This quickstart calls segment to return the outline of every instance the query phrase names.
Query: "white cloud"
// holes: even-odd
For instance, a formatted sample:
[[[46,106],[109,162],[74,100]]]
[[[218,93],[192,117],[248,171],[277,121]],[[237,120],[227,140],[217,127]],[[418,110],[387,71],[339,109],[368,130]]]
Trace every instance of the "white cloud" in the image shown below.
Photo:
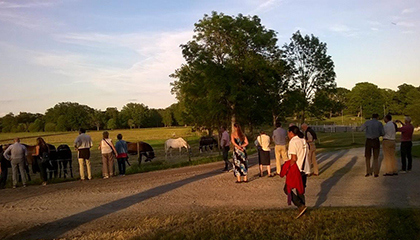
[[[403,21],[399,21],[401,22],[397,22],[396,25],[400,26],[409,27],[415,27],[415,24],[413,22]]]
[[[416,9],[414,8],[408,8],[404,9],[401,13],[402,14],[407,14],[411,13],[416,12]]]
[[[63,43],[80,45],[88,48],[95,47],[101,49],[124,47],[125,51],[129,51],[137,53],[137,57],[131,63],[127,62],[128,67],[114,67],[104,64],[96,57],[87,53],[42,53],[33,58],[33,63],[54,69],[54,72],[93,83],[98,88],[111,93],[125,92],[130,99],[140,99],[146,104],[156,105],[162,106],[161,101],[173,101],[173,96],[169,96],[170,88],[169,82],[175,81],[168,76],[172,73],[184,63],[179,45],[185,43],[192,38],[193,32],[189,31],[175,32],[136,34],[112,35],[93,33],[84,34],[76,33],[55,36],[56,40]],[[149,96],[148,102],[143,98],[138,97],[139,94]],[[114,58],[116,53],[113,52],[104,58]],[[153,99],[149,98],[154,95],[158,96]],[[168,99],[162,99],[162,95]]]
[[[335,32],[347,37],[353,37],[358,36],[358,30],[350,27],[346,25],[342,24],[335,24],[329,27],[329,29],[330,31]]]
[[[267,12],[272,10],[285,1],[283,0],[251,0],[250,3],[255,6],[255,12],[259,13],[263,12]]]
[[[42,1],[34,1],[29,0],[27,1],[10,1],[8,2],[4,1],[0,1],[0,10],[1,8],[8,9],[29,8],[42,7],[48,7],[53,5],[58,2],[56,1],[50,1],[46,0]]]

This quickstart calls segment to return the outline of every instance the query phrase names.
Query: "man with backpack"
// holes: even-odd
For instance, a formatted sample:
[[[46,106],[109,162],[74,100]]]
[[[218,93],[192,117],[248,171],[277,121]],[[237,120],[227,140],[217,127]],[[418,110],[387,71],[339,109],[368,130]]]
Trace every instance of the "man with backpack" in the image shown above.
[[[309,159],[313,166],[313,176],[317,176],[319,175],[319,171],[317,162],[316,157],[316,147],[315,143],[317,139],[317,136],[314,130],[305,123],[302,124],[302,129],[304,132],[304,134],[306,141],[309,145]]]

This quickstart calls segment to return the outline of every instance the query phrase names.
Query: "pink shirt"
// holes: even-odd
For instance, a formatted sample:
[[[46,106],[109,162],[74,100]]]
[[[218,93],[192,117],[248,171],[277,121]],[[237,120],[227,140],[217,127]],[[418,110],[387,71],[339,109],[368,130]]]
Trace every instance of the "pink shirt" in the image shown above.
[[[407,124],[400,128],[398,128],[399,133],[400,131],[401,133],[401,142],[405,142],[412,141],[412,137],[414,130],[414,129],[413,125],[409,124]]]

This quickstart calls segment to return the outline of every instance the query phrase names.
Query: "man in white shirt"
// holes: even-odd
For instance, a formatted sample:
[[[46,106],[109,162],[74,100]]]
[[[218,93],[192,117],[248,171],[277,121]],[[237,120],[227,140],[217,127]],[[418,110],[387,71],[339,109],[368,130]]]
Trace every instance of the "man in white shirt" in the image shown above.
[[[223,158],[224,162],[225,160],[225,167],[223,171],[228,171],[232,168],[232,164],[229,162],[228,157],[228,153],[230,149],[230,137],[225,127],[224,126],[220,128],[220,131],[223,133],[221,134],[220,147],[222,148]]]
[[[280,175],[281,167],[284,163],[288,159],[286,146],[287,142],[287,131],[280,126],[282,126],[280,122],[276,122],[276,128],[273,132],[273,140],[275,144],[275,149],[276,167],[276,171],[277,175]]]
[[[384,176],[389,176],[398,175],[397,160],[396,162],[395,153],[396,145],[395,141],[396,137],[396,132],[397,128],[395,123],[392,122],[392,116],[388,114],[389,115],[386,115],[384,119],[385,123],[384,130],[385,133],[383,137],[383,141],[382,143],[383,147],[384,159],[383,159],[385,166],[385,172]]]
[[[302,180],[304,188],[306,188],[307,176],[311,172],[310,167],[308,156],[309,148],[307,144],[303,134],[297,126],[290,126],[288,132],[288,136],[290,140],[289,143],[289,147],[288,152],[291,163],[291,165],[296,164],[301,172]],[[305,213],[307,208],[305,205],[305,198],[304,194],[301,195],[297,193],[292,192],[292,201],[294,205],[298,207],[299,212],[296,218],[298,218]]]

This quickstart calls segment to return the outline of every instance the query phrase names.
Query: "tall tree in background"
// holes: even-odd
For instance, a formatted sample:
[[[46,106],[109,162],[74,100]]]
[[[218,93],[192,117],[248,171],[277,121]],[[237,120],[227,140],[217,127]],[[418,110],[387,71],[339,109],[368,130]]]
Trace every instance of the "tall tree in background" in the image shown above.
[[[181,46],[186,63],[179,68],[170,76],[177,79],[172,84],[172,93],[176,94],[178,100],[185,106],[185,110],[195,124],[209,128],[222,124],[233,123],[238,120],[243,122],[247,122],[252,111],[262,110],[263,102],[267,103],[268,83],[276,75],[263,72],[275,66],[274,62],[282,57],[276,44],[277,40],[275,32],[267,29],[261,24],[261,20],[256,16],[244,16],[240,14],[236,17],[220,14],[213,12],[211,16],[205,15],[195,26],[193,40]]]
[[[132,119],[134,124],[139,128],[144,125],[147,117],[148,117],[148,113],[149,111],[148,107],[143,104],[135,103],[128,103],[122,108],[121,113],[124,124],[128,124],[128,119]]]
[[[310,36],[306,35],[302,36],[299,30],[292,35],[291,42],[283,46],[284,56],[289,66],[292,70],[292,88],[299,90],[302,95],[302,98],[305,99],[305,103],[300,110],[301,112],[301,121],[304,122],[305,118],[305,113],[317,90],[333,89],[336,87],[334,65],[331,56],[327,55],[327,47],[326,43],[321,42],[318,38],[312,35]]]
[[[379,114],[381,118],[383,117],[384,99],[381,90],[374,84],[366,82],[358,83],[353,88],[349,94],[349,99],[347,105],[350,112],[359,116],[366,118],[370,117],[374,113]]]

